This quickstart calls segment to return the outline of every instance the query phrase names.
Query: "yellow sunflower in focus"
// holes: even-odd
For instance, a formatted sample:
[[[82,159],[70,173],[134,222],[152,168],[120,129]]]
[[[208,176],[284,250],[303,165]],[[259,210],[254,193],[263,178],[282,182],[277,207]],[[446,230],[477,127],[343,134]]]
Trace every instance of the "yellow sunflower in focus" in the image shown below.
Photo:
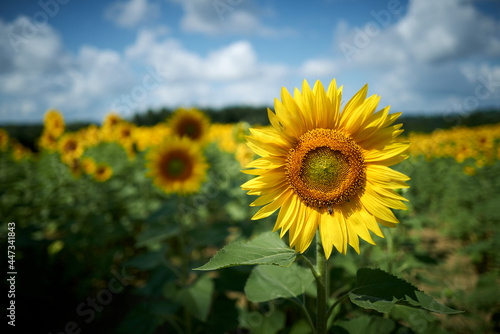
[[[147,156],[147,165],[149,172],[147,175],[154,178],[154,184],[166,193],[177,193],[185,195],[199,191],[201,184],[206,178],[206,172],[208,165],[205,160],[203,153],[198,145],[186,138],[171,137],[167,139],[163,144],[152,149]]]
[[[56,138],[60,137],[63,133],[65,129],[65,125],[63,116],[62,115],[59,111],[55,110],[48,110],[44,117],[44,130],[52,135],[52,137]]]
[[[63,161],[67,163],[73,161],[71,160],[77,159],[83,154],[84,150],[84,146],[80,139],[74,134],[66,134],[59,140],[58,145],[58,149],[61,155]]]
[[[188,109],[180,108],[174,112],[168,122],[168,125],[173,135],[180,137],[186,137],[195,142],[200,143],[204,142],[208,134],[210,123],[204,113],[194,108]]]
[[[104,182],[108,180],[112,175],[113,172],[111,167],[107,164],[103,163],[100,163],[95,166],[95,170],[93,175],[94,179],[98,182]]]
[[[359,253],[359,237],[374,245],[369,230],[381,238],[383,235],[377,223],[394,228],[398,222],[391,209],[407,209],[402,201],[407,200],[393,190],[406,187],[407,176],[388,167],[404,160],[407,156],[403,154],[410,144],[398,142],[394,139],[402,132],[402,124],[391,125],[402,113],[389,114],[389,106],[375,113],[380,97],[374,95],[366,99],[367,84],[341,109],[342,87],[338,88],[334,79],[326,92],[319,80],[312,89],[304,79],[302,92],[295,88],[293,97],[283,87],[280,101],[275,98],[275,113],[268,109],[269,118],[272,125],[271,129],[250,129],[251,135],[247,137],[249,147],[261,157],[248,164],[246,173],[258,176],[243,184],[242,188],[252,195],[260,195],[251,206],[263,206],[252,219],[265,218],[280,209],[274,229],[281,229],[281,238],[288,230],[290,245],[298,252],[304,252],[310,244],[318,228],[326,257],[329,257],[334,246],[340,253],[346,254],[348,244]]]

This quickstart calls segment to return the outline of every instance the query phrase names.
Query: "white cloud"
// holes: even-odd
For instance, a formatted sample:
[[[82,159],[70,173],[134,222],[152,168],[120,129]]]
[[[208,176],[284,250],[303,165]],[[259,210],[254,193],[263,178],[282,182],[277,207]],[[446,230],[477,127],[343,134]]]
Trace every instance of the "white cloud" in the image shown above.
[[[467,97],[475,96],[475,89],[484,75],[475,64],[484,63],[490,71],[500,55],[500,22],[480,12],[471,1],[439,0],[411,0],[403,17],[390,17],[391,24],[384,25],[372,15],[373,19],[362,26],[349,27],[345,21],[338,24],[336,32],[336,41],[344,58],[340,66],[346,71],[356,71],[373,78],[372,88],[382,96],[382,100],[401,109],[412,111],[431,112],[448,110]],[[486,98],[479,99],[475,108],[498,104],[500,87]]]
[[[290,29],[276,29],[265,25],[257,16],[264,13],[258,10],[248,2],[243,0],[230,1],[220,0],[170,0],[178,3],[183,7],[184,15],[181,20],[181,28],[187,32],[195,32],[212,35],[225,34],[237,34],[241,33],[268,36],[278,36],[289,35],[295,33]]]
[[[166,35],[164,29],[146,30],[139,33],[135,42],[122,53],[87,45],[82,45],[74,55],[66,51],[58,34],[49,26],[24,44],[18,54],[13,52],[7,38],[8,32],[19,28],[22,20],[6,23],[0,20],[0,54],[4,60],[0,73],[0,117],[2,121],[22,120],[40,121],[48,108],[60,109],[69,120],[100,120],[108,112],[113,109],[127,116],[150,107],[170,107],[195,105],[218,107],[230,104],[248,104],[269,105],[278,94],[280,86],[294,75],[294,71],[285,65],[260,62],[251,42],[240,40],[210,51],[205,56],[184,47],[181,42]]]
[[[129,28],[137,26],[140,23],[157,16],[160,7],[155,3],[151,3],[147,0],[130,0],[128,1],[119,1],[111,4],[105,11],[105,17],[119,26]]]
[[[0,52],[5,64],[0,72],[0,117],[4,120],[13,120],[21,117],[40,120],[47,109],[52,108],[59,108],[71,118],[91,119],[106,112],[104,102],[128,86],[133,82],[131,71],[121,55],[115,51],[107,50],[101,50],[88,46],[82,46],[77,55],[72,55],[66,52],[59,35],[48,25],[39,27],[37,34],[24,41],[17,52],[12,48],[8,39],[9,33],[22,31],[28,19],[23,16],[10,23],[0,22]]]
[[[245,40],[236,41],[228,45],[210,52],[205,57],[187,49],[177,40],[170,38],[161,39],[159,35],[151,31],[141,31],[135,43],[125,50],[126,57],[132,61],[157,69],[164,76],[165,80],[159,87],[150,93],[151,97],[150,102],[156,106],[166,105],[173,106],[186,105],[213,106],[221,106],[229,104],[271,104],[275,95],[280,91],[276,88],[290,75],[291,70],[282,64],[268,64],[259,62],[257,55],[251,44]]]
[[[478,11],[471,2],[450,0],[435,1],[431,0],[414,0],[409,2],[406,15],[392,25],[385,27],[373,15],[373,20],[362,26],[353,28],[349,30],[345,22],[338,23],[337,32],[337,39],[339,47],[347,60],[355,60],[358,64],[373,65],[392,65],[399,63],[413,62],[424,63],[435,63],[443,61],[450,61],[478,55],[496,57],[500,56],[500,23]]]
[[[330,59],[322,58],[318,58],[316,59],[310,59],[305,61],[299,69],[299,73],[306,77],[332,76],[333,76],[340,71],[339,67],[338,62]]]

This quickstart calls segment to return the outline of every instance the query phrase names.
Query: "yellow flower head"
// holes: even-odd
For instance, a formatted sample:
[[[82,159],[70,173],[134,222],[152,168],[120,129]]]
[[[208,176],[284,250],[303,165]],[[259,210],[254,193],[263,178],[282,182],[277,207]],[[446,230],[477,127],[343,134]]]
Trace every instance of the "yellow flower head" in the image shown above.
[[[111,113],[106,114],[102,124],[103,128],[113,128],[118,124],[123,121],[124,121],[121,117],[121,116],[115,113],[111,112]]]
[[[83,154],[84,150],[84,146],[80,138],[74,134],[66,134],[58,141],[58,149],[61,155],[63,161],[67,163],[73,160],[73,159],[77,159]]]
[[[112,176],[113,172],[111,168],[108,164],[102,163],[100,163],[95,166],[95,170],[93,175],[94,179],[98,182],[104,182],[106,181]]]
[[[32,153],[30,149],[25,147],[21,144],[17,142],[13,142],[12,144],[13,154],[14,159],[17,161],[21,160],[25,158],[30,158],[32,155]]]
[[[78,158],[76,158],[72,157],[67,159],[70,159],[66,161],[66,163],[69,167],[72,175],[74,176],[72,177],[78,178],[81,176],[82,172],[82,167]]]
[[[88,157],[85,157],[80,160],[81,168],[85,174],[91,175],[95,173],[96,169],[96,164],[94,160],[92,158]]]
[[[166,193],[190,194],[199,191],[201,184],[205,179],[208,166],[205,160],[203,153],[198,145],[186,138],[170,137],[162,144],[152,149],[147,155],[147,165],[149,172],[147,175],[154,178],[154,184]]]
[[[44,121],[44,132],[47,132],[52,135],[52,137],[56,138],[60,137],[63,133],[65,129],[65,124],[64,119],[62,115],[59,111],[55,110],[50,110],[45,114]]]
[[[281,229],[281,238],[288,230],[290,246],[303,253],[310,245],[318,227],[326,257],[330,256],[333,246],[341,253],[345,254],[349,243],[359,254],[359,237],[374,245],[369,231],[384,237],[377,223],[394,228],[398,221],[390,209],[407,209],[401,201],[407,200],[393,190],[408,187],[405,182],[408,177],[388,167],[404,160],[407,156],[403,154],[410,144],[397,142],[395,138],[402,132],[402,124],[391,125],[401,114],[389,114],[389,106],[375,113],[380,98],[375,95],[367,98],[367,84],[341,109],[342,87],[338,88],[334,79],[326,92],[321,83],[317,81],[312,91],[305,79],[301,91],[295,89],[293,98],[283,87],[280,101],[275,98],[275,113],[268,109],[269,118],[272,125],[272,129],[250,129],[251,135],[247,137],[249,147],[261,157],[249,163],[246,173],[258,176],[243,184],[242,188],[250,194],[260,196],[251,206],[263,206],[252,219],[265,218],[280,209],[274,229]]]
[[[200,111],[194,108],[188,109],[181,108],[175,111],[169,120],[168,125],[171,130],[173,135],[180,137],[186,137],[195,142],[202,143],[205,141],[208,133],[210,124],[208,118]]]
[[[6,151],[8,147],[9,141],[9,136],[7,132],[3,129],[0,128],[0,151]]]
[[[38,145],[40,149],[45,149],[52,152],[57,150],[58,148],[58,140],[50,133],[46,131],[44,131],[39,139],[38,144]]]

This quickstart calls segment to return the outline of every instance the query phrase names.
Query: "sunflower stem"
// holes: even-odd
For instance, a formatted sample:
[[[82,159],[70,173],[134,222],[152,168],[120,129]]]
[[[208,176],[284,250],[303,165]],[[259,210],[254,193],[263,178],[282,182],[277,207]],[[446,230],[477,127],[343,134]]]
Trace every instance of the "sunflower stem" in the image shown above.
[[[298,257],[299,258],[303,260],[310,269],[313,274],[313,275],[317,280],[319,277],[319,275],[314,266],[308,258],[301,254],[299,254]]]
[[[327,295],[328,297],[327,288],[327,262],[322,245],[319,230],[316,233],[316,262],[317,272],[318,276],[316,277],[317,289],[317,304],[316,327],[316,334],[327,334]]]

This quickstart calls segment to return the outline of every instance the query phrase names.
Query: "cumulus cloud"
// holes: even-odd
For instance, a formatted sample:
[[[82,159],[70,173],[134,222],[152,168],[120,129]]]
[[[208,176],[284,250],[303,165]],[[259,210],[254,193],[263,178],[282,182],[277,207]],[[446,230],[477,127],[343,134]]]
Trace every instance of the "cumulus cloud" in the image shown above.
[[[147,0],[130,0],[128,1],[119,1],[111,4],[105,11],[105,18],[113,22],[119,26],[129,28],[137,26],[140,23],[157,16],[159,8],[158,4],[151,3]]]
[[[150,93],[152,102],[158,105],[182,105],[221,106],[229,104],[268,104],[279,90],[276,89],[291,72],[289,68],[280,64],[269,64],[260,62],[256,53],[250,42],[243,40],[233,42],[226,46],[210,51],[206,56],[202,56],[184,47],[178,40],[171,38],[164,38],[151,31],[142,31],[138,36],[136,42],[124,51],[127,58],[148,67],[156,69],[166,80],[160,86]]]
[[[249,2],[241,0],[230,1],[220,0],[207,1],[205,0],[170,0],[173,2],[178,3],[183,7],[184,15],[181,20],[181,28],[187,32],[194,32],[212,35],[225,34],[236,34],[240,33],[261,35],[266,36],[280,36],[293,34],[292,29],[278,29],[265,25],[259,18],[259,14],[263,14],[259,10],[251,6]]]
[[[7,121],[21,118],[19,114],[28,119],[40,120],[47,109],[52,108],[61,108],[73,118],[90,119],[108,111],[103,109],[103,103],[130,83],[132,78],[131,71],[121,55],[111,50],[101,50],[88,46],[82,46],[76,55],[69,54],[65,49],[58,34],[48,25],[38,27],[37,34],[25,39],[23,44],[18,45],[18,53],[12,47],[9,37],[12,33],[21,32],[29,19],[25,17],[20,17],[10,23],[0,22],[0,53],[4,60],[2,69],[0,73],[0,117]]]
[[[47,25],[21,47],[19,52],[14,52],[8,38],[10,32],[17,31],[27,18],[22,17],[10,23],[0,22],[0,54],[3,60],[0,72],[0,119],[4,121],[25,120],[40,121],[48,108],[59,108],[69,120],[99,120],[112,109],[127,116],[150,107],[171,107],[192,105],[218,107],[231,104],[269,105],[279,93],[279,88],[297,72],[283,64],[266,63],[259,60],[257,53],[249,41],[239,40],[215,49],[203,55],[188,49],[178,40],[172,38],[161,29],[140,31],[134,42],[122,52],[83,45],[73,54],[66,50],[57,32]]]
[[[484,74],[475,66],[469,65],[481,62],[490,66],[500,55],[500,23],[493,18],[482,13],[469,1],[445,0],[441,1],[423,0],[413,0],[408,3],[408,7],[404,15],[397,15],[386,9],[379,9],[371,12],[372,20],[362,26],[350,27],[343,21],[337,26],[336,41],[343,56],[343,66],[348,69],[364,70],[376,78],[374,85],[378,92],[390,97],[391,103],[400,106],[404,106],[406,110],[429,112],[449,109],[468,96],[474,96],[474,92]],[[486,98],[480,99],[473,107],[484,107],[498,102],[500,98],[500,87]]]

